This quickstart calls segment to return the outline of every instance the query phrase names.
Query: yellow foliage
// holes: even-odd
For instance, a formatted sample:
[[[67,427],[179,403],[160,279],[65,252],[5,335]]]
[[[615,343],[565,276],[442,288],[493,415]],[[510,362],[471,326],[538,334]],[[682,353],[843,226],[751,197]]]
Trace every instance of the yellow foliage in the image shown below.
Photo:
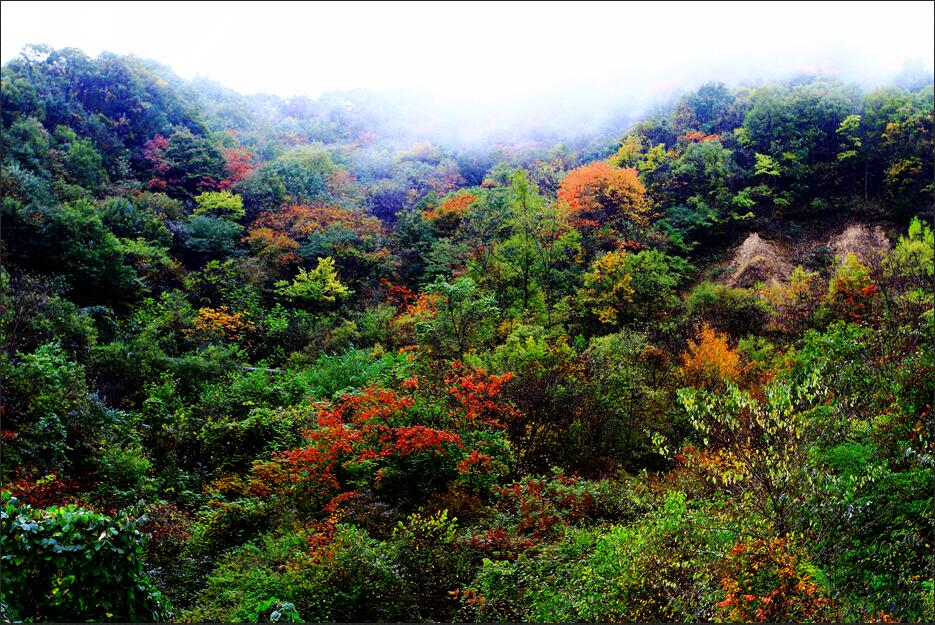
[[[581,292],[580,297],[584,305],[604,324],[612,324],[617,323],[619,315],[623,308],[630,303],[634,290],[632,286],[632,276],[627,272],[626,261],[626,252],[622,250],[617,250],[608,253],[598,258],[592,263],[590,271],[583,276],[584,287]]]
[[[681,371],[683,375],[690,384],[701,387],[728,381],[733,382],[739,381],[741,371],[739,354],[729,344],[727,336],[714,330],[708,324],[703,324],[697,333],[696,340],[688,340],[688,349],[682,353],[682,364]]]

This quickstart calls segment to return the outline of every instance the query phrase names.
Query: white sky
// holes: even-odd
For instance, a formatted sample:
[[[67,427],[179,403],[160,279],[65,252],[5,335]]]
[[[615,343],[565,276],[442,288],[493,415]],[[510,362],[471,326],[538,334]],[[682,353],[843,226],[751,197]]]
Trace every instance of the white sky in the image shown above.
[[[795,72],[819,69],[868,84],[891,77],[913,58],[931,69],[935,47],[935,6],[934,2],[725,3],[429,3],[67,2],[3,1],[2,6],[0,60],[7,62],[28,42],[80,48],[93,57],[104,50],[150,58],[172,67],[181,77],[205,76],[241,92],[315,96],[330,90],[412,88],[431,95],[437,103],[506,115],[511,107],[525,115],[539,103],[556,111],[608,106],[623,99],[636,106],[677,88],[693,88],[705,80],[732,82],[786,77]]]

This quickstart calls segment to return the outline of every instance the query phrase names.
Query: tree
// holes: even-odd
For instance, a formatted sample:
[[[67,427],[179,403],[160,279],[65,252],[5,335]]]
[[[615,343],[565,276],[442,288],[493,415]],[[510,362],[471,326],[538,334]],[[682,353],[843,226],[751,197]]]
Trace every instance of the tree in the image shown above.
[[[916,217],[911,221],[906,235],[900,237],[895,247],[884,261],[884,269],[887,276],[910,298],[932,307],[932,301],[935,296],[935,235],[929,225]]]
[[[584,274],[583,285],[578,296],[582,306],[603,324],[616,325],[623,310],[631,304],[634,291],[631,285],[632,277],[627,268],[627,253],[621,250],[606,253],[595,260],[588,271]]]
[[[193,215],[205,215],[224,218],[234,221],[241,219],[245,216],[245,212],[242,197],[225,190],[221,191],[210,191],[202,193],[194,198],[197,206]]]
[[[301,268],[291,284],[285,280],[276,282],[276,291],[279,295],[291,300],[314,305],[322,305],[333,304],[350,296],[352,292],[339,280],[333,259],[329,257],[318,258],[317,266],[311,270]]]
[[[618,168],[605,161],[597,161],[573,170],[565,176],[558,191],[558,198],[568,209],[572,225],[591,234],[598,249],[613,245],[618,238],[627,239],[637,237],[646,224],[650,209],[645,187],[634,168]]]
[[[194,215],[185,226],[185,231],[187,235],[186,245],[195,252],[216,258],[228,256],[234,251],[237,241],[243,230],[243,226],[235,222],[222,218],[203,215]]]
[[[125,302],[135,294],[137,286],[133,269],[127,264],[122,243],[103,222],[101,214],[91,202],[81,199],[56,206],[23,212],[10,219],[4,218],[4,243],[14,259],[22,266],[65,276],[71,289],[71,296],[75,301],[86,304],[115,303]]]
[[[205,135],[193,133],[188,127],[182,126],[174,129],[166,140],[157,135],[149,159],[153,165],[154,181],[149,184],[154,190],[164,191],[171,196],[179,198],[189,197],[201,191],[216,189],[219,183],[224,177],[224,160],[218,148]]]
[[[678,399],[688,416],[693,435],[685,441],[676,459],[697,471],[708,481],[737,495],[748,492],[750,505],[767,519],[780,537],[792,532],[801,519],[801,508],[810,497],[814,482],[808,471],[806,433],[822,420],[829,409],[816,401],[821,391],[819,378],[813,377],[800,385],[778,380],[764,387],[759,400],[727,380],[719,390],[685,388],[678,390]],[[722,355],[715,360],[722,371],[721,378],[733,373],[734,359]]]
[[[724,383],[739,383],[741,374],[740,358],[737,352],[729,345],[727,336],[716,331],[705,323],[697,331],[696,340],[688,339],[687,349],[682,355],[682,374],[689,383],[696,387],[715,388]]]
[[[668,319],[681,303],[678,294],[678,288],[682,283],[689,266],[683,258],[665,254],[659,250],[651,249],[627,255],[625,261],[626,272],[630,277],[631,298],[632,304],[624,308],[627,318],[645,323],[658,322]]]
[[[449,283],[439,276],[435,282],[425,288],[426,293],[437,297],[437,311],[432,319],[416,324],[416,330],[421,340],[428,344],[438,357],[450,357],[460,359],[470,348],[479,346],[488,340],[492,334],[493,316],[499,313],[491,297],[481,294],[473,280],[463,277]]]

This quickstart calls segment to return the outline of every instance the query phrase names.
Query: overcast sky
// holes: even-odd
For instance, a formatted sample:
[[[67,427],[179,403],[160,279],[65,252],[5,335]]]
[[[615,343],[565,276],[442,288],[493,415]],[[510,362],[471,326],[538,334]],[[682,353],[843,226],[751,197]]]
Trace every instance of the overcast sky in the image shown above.
[[[202,75],[241,92],[315,96],[331,90],[411,88],[430,94],[438,103],[481,111],[528,111],[535,101],[553,109],[600,108],[625,99],[633,105],[712,79],[733,83],[784,77],[803,71],[821,71],[870,84],[890,78],[912,59],[930,69],[935,48],[935,2],[727,3],[371,3],[23,2],[2,2],[2,62],[12,59],[26,43],[46,43],[55,47],[76,47],[95,57],[101,50],[133,54],[162,62],[187,79]]]

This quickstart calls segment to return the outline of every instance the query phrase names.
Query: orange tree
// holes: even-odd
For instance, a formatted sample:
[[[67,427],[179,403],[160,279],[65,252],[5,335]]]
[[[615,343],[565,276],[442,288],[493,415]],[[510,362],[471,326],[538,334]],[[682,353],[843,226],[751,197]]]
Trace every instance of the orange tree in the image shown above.
[[[573,170],[565,176],[558,191],[558,200],[566,206],[573,226],[581,230],[592,253],[598,249],[611,249],[618,239],[628,240],[638,238],[647,221],[650,211],[650,203],[646,194],[646,189],[634,168],[618,168],[605,161],[596,161]]]

